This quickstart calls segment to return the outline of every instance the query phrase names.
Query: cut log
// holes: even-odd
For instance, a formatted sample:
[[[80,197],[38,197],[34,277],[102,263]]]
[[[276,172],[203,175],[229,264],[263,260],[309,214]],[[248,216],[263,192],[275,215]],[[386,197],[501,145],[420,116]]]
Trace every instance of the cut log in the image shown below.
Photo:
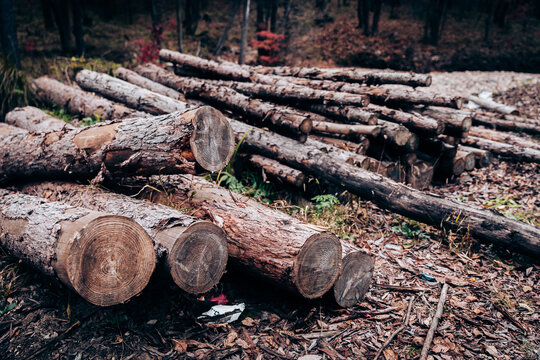
[[[150,80],[140,75],[135,72],[122,67],[115,70],[115,76],[123,80],[156,93],[166,96],[179,101],[186,102],[184,95],[179,92],[168,87],[158,83]]]
[[[222,114],[210,107],[201,107],[183,113],[179,112],[153,118],[126,119],[118,123],[104,122],[85,128],[68,131],[51,132],[44,134],[17,134],[0,137],[0,183],[14,180],[18,178],[72,178],[87,179],[95,177],[101,170],[112,175],[123,176],[130,174],[158,174],[194,172],[196,164],[209,171],[220,171],[229,161],[234,151],[235,140],[229,124]]]
[[[344,241],[341,241],[343,252],[342,264],[340,274],[335,283],[333,289],[333,295],[336,302],[339,306],[347,308],[357,305],[363,298],[368,291],[373,279],[374,267],[374,260],[372,256],[362,251],[358,248]]]
[[[193,108],[188,104],[151,91],[105,74],[95,72],[87,70],[81,70],[76,77],[76,81],[83,89],[96,92],[110,99],[126,104],[134,109],[153,114],[157,114],[170,113],[178,111],[186,111]]]
[[[469,134],[473,136],[495,141],[526,148],[530,148],[540,150],[540,142],[533,141],[526,138],[502,132],[481,127],[475,127],[473,126],[470,131]]]
[[[370,125],[356,124],[357,125],[349,124],[340,124],[329,122],[313,121],[313,131],[317,133],[324,134],[337,134],[346,135],[354,137],[358,136],[367,135],[372,137],[376,137],[381,133],[381,128],[377,126]]]
[[[180,90],[188,96],[200,98],[213,104],[219,105],[238,113],[256,120],[262,126],[270,126],[280,132],[298,139],[304,142],[312,127],[312,122],[310,118],[298,113],[293,109],[277,105],[267,102],[250,98],[232,89],[222,86],[216,85],[200,80],[192,78],[183,78],[162,69],[154,65],[149,64],[145,66],[140,66],[135,69],[137,73],[152,80],[168,86],[172,88]]]
[[[457,146],[449,144],[445,141],[447,140],[442,137],[432,138],[420,137],[418,150],[420,153],[424,153],[434,158],[450,159],[456,156],[457,150]]]
[[[264,206],[249,198],[220,187],[201,178],[189,176],[152,177],[151,186],[165,190],[157,193],[152,187],[145,186],[149,180],[144,178],[132,191],[147,199],[168,204],[172,203],[196,211],[198,217],[210,220],[223,229],[228,236],[229,254],[232,263],[248,271],[308,298],[318,298],[331,288],[339,274],[342,250],[339,239],[332,234],[315,230],[310,226],[288,215]],[[127,185],[133,186],[135,184],[124,180]]]
[[[445,182],[448,180],[454,179],[462,174],[465,170],[465,166],[466,166],[464,158],[453,157],[455,158],[447,159],[443,158],[438,161],[435,168],[435,174],[434,174],[436,178]]]
[[[59,202],[49,202],[44,199],[24,194],[12,193],[6,190],[0,189],[0,244],[13,255],[49,276],[56,277],[90,303],[101,306],[109,306],[122,303],[139,294],[148,283],[155,267],[156,259],[152,241],[142,227],[132,220],[127,218],[70,206]]]
[[[472,117],[473,121],[473,125],[479,125],[484,126],[490,128],[494,128],[498,130],[508,131],[523,132],[531,134],[536,135],[540,134],[540,125],[523,121],[519,121],[516,119],[509,120],[507,119],[501,119],[497,117],[493,116],[489,116],[475,112],[471,112]]]
[[[383,120],[378,120],[378,126],[382,129],[379,137],[396,147],[402,148],[406,151],[410,152],[414,152],[418,148],[419,142],[418,137],[403,126],[398,124]]]
[[[461,159],[464,161],[464,168],[466,171],[470,171],[474,169],[476,164],[476,160],[475,155],[467,151],[463,150],[458,147],[457,151],[456,158]]]
[[[332,145],[343,150],[361,155],[365,155],[370,145],[370,141],[365,137],[355,139],[355,142],[342,139],[324,136],[312,135],[309,137],[317,141],[327,144]]]
[[[367,71],[354,68],[318,68],[288,67],[284,66],[282,67],[258,67],[253,69],[257,72],[264,74],[272,74],[286,76],[294,76],[302,78],[307,78],[321,80],[341,81],[345,82],[371,84],[401,84],[415,87],[420,86],[430,86],[432,81],[431,75],[392,71]]]
[[[294,169],[279,162],[259,155],[250,155],[246,156],[247,162],[253,167],[262,170],[264,174],[269,176],[282,183],[290,185],[296,188],[303,189],[306,183],[306,176],[301,171]]]
[[[72,206],[83,204],[88,209],[114,215],[121,215],[132,219],[142,226],[153,240],[157,259],[166,269],[178,287],[189,293],[196,294],[207,292],[218,283],[224,272],[228,256],[226,236],[220,228],[209,222],[202,221],[166,206],[134,199],[130,197],[101,190],[95,187],[63,182],[44,182],[20,186],[16,189],[27,194],[46,198],[50,201],[60,201]]]
[[[0,136],[12,135],[17,134],[27,134],[27,131],[17,127],[0,122]]]
[[[43,111],[35,107],[27,106],[28,107],[16,108],[8,113],[5,118],[6,123],[17,127],[26,129],[27,131],[39,133],[42,132],[57,131],[72,130],[76,128],[72,125],[49,115]]]
[[[381,119],[400,124],[409,129],[409,130],[424,136],[435,136],[443,133],[445,129],[445,123],[442,121],[438,121],[432,118],[418,114],[413,114],[385,107],[370,104],[366,109],[366,110],[375,114]]]
[[[519,115],[519,110],[515,107],[502,104],[492,101],[494,100],[480,98],[480,97],[469,95],[471,96],[467,96],[467,100],[468,100],[486,109],[504,114],[508,114]]]
[[[79,114],[85,117],[96,117],[101,120],[120,120],[129,117],[141,117],[146,115],[136,111],[125,106],[84,91],[76,87],[63,84],[53,79],[45,77],[41,77],[32,81],[32,90],[38,100],[48,105],[52,106],[56,105],[72,114]]]
[[[434,173],[434,166],[426,161],[421,160],[417,160],[407,168],[406,179],[406,183],[412,187],[416,189],[422,190],[428,188],[431,183],[433,179]]]
[[[422,114],[428,116],[444,123],[445,127],[444,133],[451,136],[460,137],[466,137],[472,125],[472,118],[466,113],[459,112],[441,108],[430,107],[421,111]]]
[[[480,168],[489,166],[490,162],[491,155],[489,151],[475,148],[471,147],[465,146],[460,145],[459,147],[462,151],[466,151],[472,153],[475,157],[475,161],[476,167]]]
[[[464,144],[473,147],[479,148],[490,152],[499,156],[517,161],[540,163],[540,150],[517,146],[473,136],[470,136],[463,141]]]
[[[467,230],[471,236],[481,240],[517,250],[532,256],[538,256],[540,252],[540,228],[493,213],[493,211],[479,208],[435,195],[424,193],[341,161],[335,159],[321,151],[301,145],[296,141],[232,120],[229,120],[237,136],[248,132],[241,145],[249,150],[277,160],[300,170],[342,186],[351,192],[384,208],[415,220],[446,229]]]
[[[363,108],[359,108],[354,106],[334,106],[322,104],[302,103],[298,105],[312,112],[320,114],[337,120],[341,122],[352,123],[356,123],[370,125],[377,125],[377,117],[374,113],[367,111]]]

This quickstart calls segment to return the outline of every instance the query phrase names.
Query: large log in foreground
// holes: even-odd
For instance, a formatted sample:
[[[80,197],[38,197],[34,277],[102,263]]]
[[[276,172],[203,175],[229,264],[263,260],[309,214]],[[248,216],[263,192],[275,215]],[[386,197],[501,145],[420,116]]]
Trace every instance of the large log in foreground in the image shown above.
[[[102,120],[120,120],[129,117],[140,117],[144,115],[123,105],[111,101],[82,90],[79,88],[63,84],[56,80],[45,77],[41,77],[32,81],[32,90],[38,100],[49,105],[56,105],[72,114],[79,114],[85,117],[90,117],[94,116]]]
[[[53,131],[72,130],[76,128],[74,126],[61,120],[51,116],[39,109],[30,106],[20,108],[16,108],[8,113],[5,117],[5,122],[8,124],[19,127],[31,132],[48,132]]]
[[[0,137],[0,183],[14,180],[18,178],[93,178],[102,170],[113,175],[124,176],[130,174],[193,173],[197,164],[210,171],[219,171],[228,163],[234,150],[235,142],[230,126],[221,113],[211,107],[201,107],[181,113],[179,112],[152,118],[127,119],[118,123],[105,122],[81,129],[35,134],[20,133]]]
[[[134,220],[143,227],[153,240],[157,258],[165,267],[175,283],[184,291],[195,294],[206,292],[217,284],[224,272],[228,256],[226,236],[220,228],[210,222],[202,221],[166,206],[135,199],[122,195],[109,192],[93,187],[64,182],[44,182],[33,184],[28,184],[17,187],[20,192],[45,198],[51,201],[61,201],[73,206],[82,204],[91,210],[124,216]]]
[[[306,298],[318,298],[330,289],[338,276],[340,270],[342,250],[339,239],[332,234],[315,230],[313,227],[279,211],[273,210],[245,196],[233,193],[201,178],[187,175],[156,177],[149,179],[124,179],[124,186],[132,186],[131,191],[155,202],[171,205],[179,204],[194,211],[197,217],[210,220],[223,229],[228,236],[229,254],[231,262],[257,275],[300,294]],[[156,188],[164,190],[157,193]],[[145,186],[150,181],[151,187]]]
[[[125,302],[142,291],[149,281],[155,267],[156,258],[152,241],[142,227],[130,219],[71,206],[58,202],[50,202],[38,197],[15,193],[0,189],[0,244],[13,255],[49,276],[56,277],[63,283],[75,291],[90,303],[101,306],[109,306]]]
[[[488,210],[468,205],[417,190],[335,159],[320,151],[302,146],[296,141],[229,119],[237,137],[246,134],[243,144],[247,149],[277,160],[293,167],[335,183],[383,208],[427,224],[454,230],[468,232],[475,238],[519,251],[532,256],[540,256],[540,228],[505,217]]]

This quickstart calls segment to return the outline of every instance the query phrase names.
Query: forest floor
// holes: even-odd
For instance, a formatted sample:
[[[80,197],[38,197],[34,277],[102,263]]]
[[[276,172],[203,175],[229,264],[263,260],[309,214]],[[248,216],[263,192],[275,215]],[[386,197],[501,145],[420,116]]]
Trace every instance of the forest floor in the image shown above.
[[[273,206],[334,232],[375,256],[374,284],[361,304],[351,309],[338,309],[327,299],[306,302],[230,268],[220,283],[206,299],[223,294],[230,304],[244,303],[246,307],[239,320],[230,324],[209,324],[196,319],[213,304],[179,292],[165,277],[157,274],[143,293],[126,304],[105,308],[92,306],[68,289],[39,274],[0,250],[0,359],[297,359],[304,355],[313,355],[310,359],[372,359],[391,334],[402,325],[408,306],[412,303],[410,318],[404,330],[393,339],[380,357],[386,360],[418,358],[439,298],[443,281],[450,285],[445,307],[431,350],[432,359],[540,359],[540,267],[536,260],[487,244],[478,243],[467,235],[441,231],[393,214],[345,193],[338,204],[318,204],[301,194],[269,185],[259,186],[264,197]],[[307,20],[304,27],[292,24],[296,32],[289,45],[288,63],[320,66],[347,65],[395,67],[418,71],[460,69],[450,52],[461,53],[477,64],[493,64],[491,55],[505,58],[518,51],[519,70],[528,69],[525,59],[539,60],[537,44],[525,35],[507,47],[514,28],[505,33],[494,30],[496,46],[491,49],[477,42],[480,35],[463,42],[464,33],[482,33],[481,22],[468,20],[471,32],[450,20],[447,26],[460,36],[448,38],[444,35],[440,49],[420,44],[421,25],[411,25],[410,33],[398,31],[400,24],[383,13],[379,37],[367,38],[360,34],[351,9],[337,8],[331,14],[335,21],[316,28]],[[134,64],[138,49],[137,40],[148,37],[149,17],[136,14],[134,25],[118,26],[96,19],[88,34],[88,60],[59,56],[57,34],[45,31],[38,16],[29,12],[19,28],[25,67],[31,76],[47,74],[67,82],[79,68],[87,67],[107,72],[120,64]],[[517,164],[494,159],[491,166],[462,175],[453,183],[431,187],[429,191],[498,211],[508,216],[540,226],[540,166],[536,164]],[[506,72],[433,73],[433,90],[465,94],[491,90],[499,101],[518,106],[522,112],[533,117],[540,115],[540,75]],[[203,55],[210,53],[229,12],[226,7],[215,7],[208,22],[201,22],[198,36],[186,39],[185,48],[194,54],[199,44]],[[237,56],[239,28],[233,27],[224,57],[232,59]],[[165,30],[164,46],[175,50],[174,31]],[[299,22],[310,17],[309,9],[299,9]],[[538,23],[531,23],[531,36],[538,35]],[[384,38],[396,40],[393,46],[381,45]],[[252,50],[249,55],[253,62],[257,53]],[[483,68],[467,62],[467,68]]]

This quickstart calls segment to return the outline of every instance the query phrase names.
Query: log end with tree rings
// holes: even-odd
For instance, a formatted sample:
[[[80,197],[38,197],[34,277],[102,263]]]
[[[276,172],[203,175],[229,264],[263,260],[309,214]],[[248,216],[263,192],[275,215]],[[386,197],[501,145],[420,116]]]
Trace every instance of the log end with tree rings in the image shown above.
[[[214,108],[208,106],[204,106],[194,111],[192,123],[194,127],[193,134],[190,139],[191,149],[197,163],[206,170],[213,172],[223,169],[228,163],[232,157],[235,147],[235,137],[231,127],[223,114]]]
[[[217,226],[209,222],[202,221],[193,224],[184,231],[180,235],[172,247],[168,256],[167,263],[173,280],[180,288],[189,293],[196,294],[207,292],[218,283],[224,272],[227,263],[228,255],[228,250],[226,236],[224,232]]]
[[[146,287],[155,268],[156,258],[152,240],[142,227],[132,220],[121,216],[106,215],[99,216],[88,222],[66,246],[63,251],[59,251],[56,268],[64,269],[68,284],[85,299],[93,304],[101,306],[109,306],[122,303],[137,295]]]
[[[425,78],[424,86],[428,87],[431,86],[432,82],[432,77],[431,75],[427,75]]]
[[[463,118],[462,125],[462,130],[463,134],[461,135],[467,134],[471,128],[472,124],[472,117],[468,116],[466,116]]]
[[[457,109],[462,109],[464,101],[465,100],[461,97],[456,97],[452,99],[452,105]]]
[[[374,270],[374,261],[373,257],[360,251],[356,251],[345,256],[342,261],[341,272],[334,285],[334,297],[337,304],[343,307],[351,307],[361,301],[369,289],[372,281]]]
[[[307,118],[303,120],[299,127],[299,131],[303,134],[308,134],[312,131],[313,125],[313,121],[309,118]]]
[[[320,297],[332,287],[339,274],[341,263],[342,250],[340,241],[334,234],[324,232],[313,235],[305,242],[295,260],[292,275],[293,282],[300,294],[306,298],[312,299]]]

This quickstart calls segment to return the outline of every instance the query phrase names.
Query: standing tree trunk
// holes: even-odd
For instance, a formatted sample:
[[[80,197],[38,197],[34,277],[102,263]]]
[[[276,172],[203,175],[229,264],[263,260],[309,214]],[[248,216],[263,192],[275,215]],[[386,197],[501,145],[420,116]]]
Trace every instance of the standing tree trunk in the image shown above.
[[[77,51],[77,55],[84,58],[86,49],[85,46],[84,35],[82,25],[82,19],[83,15],[81,7],[81,0],[72,0],[71,3],[72,7],[73,23],[73,30],[75,38]]]
[[[152,241],[143,228],[134,221],[125,217],[92,211],[79,207],[74,207],[58,202],[50,202],[38,197],[22,194],[12,193],[6,190],[0,190],[0,244],[13,255],[49,276],[57,278],[92,304],[103,306],[110,306],[122,303],[139,294],[148,283],[155,267],[156,258]]]
[[[374,12],[372,21],[371,34],[373,36],[378,34],[378,28],[380,17],[382,4],[382,0],[372,0],[373,12]]]
[[[60,36],[62,51],[64,53],[69,53],[71,46],[70,26],[69,9],[69,0],[52,0],[51,2],[53,9],[54,18],[58,28]]]
[[[274,33],[276,33],[277,29],[277,25],[276,27],[277,21],[277,12],[278,6],[277,1],[279,0],[271,0],[270,20],[270,31]]]
[[[216,285],[224,272],[228,256],[226,236],[220,228],[209,222],[203,221],[179,211],[169,207],[135,199],[122,195],[109,192],[93,187],[64,182],[43,182],[35,184],[27,184],[17,188],[24,193],[47,198],[50,201],[60,201],[72,206],[83,204],[90,210],[97,211],[130,218],[140,224],[153,240],[157,259],[166,269],[176,284],[183,290],[189,293],[196,294],[207,292]]]
[[[42,11],[44,20],[45,27],[48,31],[49,30],[53,29],[54,25],[53,21],[53,14],[52,9],[51,0],[41,0]]]
[[[182,6],[183,0],[177,0],[176,4],[177,4],[176,12],[177,28],[177,39],[178,51],[182,53],[183,52],[182,39],[182,23],[183,25],[182,18]]]
[[[160,21],[160,14],[157,7],[157,1],[159,0],[151,0],[151,8],[152,30],[152,36],[155,42],[160,49],[161,47],[161,38],[163,30]]]
[[[12,0],[0,0],[0,33],[3,53],[6,55],[8,61],[13,63],[17,69],[21,69],[20,58],[19,53],[17,36],[15,22],[15,17]]]
[[[245,55],[247,48],[248,25],[249,25],[250,2],[250,0],[244,0],[244,16],[242,25],[241,42],[239,58],[239,64],[244,64],[245,62]]]
[[[234,19],[239,8],[240,2],[241,1],[233,0],[231,6],[230,12],[229,19],[218,42],[214,51],[214,56],[219,56],[226,41],[228,37],[228,34],[234,22]]]
[[[201,0],[185,0],[185,27],[187,35],[194,35],[196,31],[200,17],[200,4]]]

